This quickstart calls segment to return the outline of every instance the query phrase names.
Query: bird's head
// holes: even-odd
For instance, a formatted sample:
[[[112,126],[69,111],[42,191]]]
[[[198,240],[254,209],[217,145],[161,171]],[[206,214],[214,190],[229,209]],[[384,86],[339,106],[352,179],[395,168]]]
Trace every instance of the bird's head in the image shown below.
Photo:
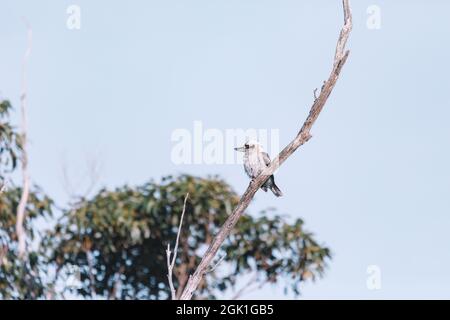
[[[254,152],[254,151],[258,152],[262,152],[263,150],[262,146],[261,145],[258,141],[254,140],[249,140],[245,142],[245,144],[241,147],[235,148],[236,151],[243,152]]]

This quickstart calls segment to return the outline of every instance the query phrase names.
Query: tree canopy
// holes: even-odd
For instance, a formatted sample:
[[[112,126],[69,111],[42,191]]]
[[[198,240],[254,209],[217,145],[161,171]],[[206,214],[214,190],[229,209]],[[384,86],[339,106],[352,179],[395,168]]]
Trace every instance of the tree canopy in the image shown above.
[[[51,261],[61,266],[69,264],[80,267],[83,286],[78,291],[83,296],[99,295],[105,297],[152,299],[168,298],[167,270],[165,249],[168,243],[175,243],[184,196],[189,193],[183,228],[180,237],[180,244],[175,273],[176,286],[179,294],[201,257],[201,249],[210,243],[214,234],[223,223],[238,200],[238,196],[227,183],[217,177],[203,178],[184,175],[177,177],[165,177],[160,184],[152,181],[136,188],[124,187],[111,191],[103,190],[90,200],[82,200],[68,211],[47,237],[47,246],[51,243],[53,247]],[[298,294],[301,281],[321,275],[330,254],[328,249],[319,245],[303,227],[303,221],[299,219],[290,224],[287,218],[273,213],[264,212],[258,216],[246,215],[242,219],[221,253],[223,260],[216,269],[209,273],[199,292],[198,297],[215,297],[217,293],[235,285],[238,276],[253,272],[258,275],[256,282],[276,282],[281,279],[286,279],[289,288]]]
[[[16,222],[16,211],[22,191],[20,187],[9,185],[0,193],[0,298],[7,299],[30,299],[42,297],[45,291],[45,287],[42,278],[47,259],[35,250],[36,246],[34,241],[39,239],[36,221],[40,218],[51,218],[53,201],[43,193],[39,188],[35,187],[31,193],[26,209],[27,213],[27,218],[24,223],[24,228],[28,236],[27,241],[30,249],[22,260],[18,256],[17,239],[15,226]],[[7,180],[5,176],[11,174],[16,167],[22,149],[20,135],[16,129],[9,121],[9,113],[12,107],[8,101],[0,101],[0,182],[2,186]]]

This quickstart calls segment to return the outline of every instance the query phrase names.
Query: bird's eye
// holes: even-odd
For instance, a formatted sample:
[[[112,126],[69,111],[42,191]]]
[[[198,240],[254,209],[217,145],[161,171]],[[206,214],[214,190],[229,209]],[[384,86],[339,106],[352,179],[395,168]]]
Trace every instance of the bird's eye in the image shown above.
[[[249,146],[250,145],[246,144],[244,145],[247,150],[249,147]]]

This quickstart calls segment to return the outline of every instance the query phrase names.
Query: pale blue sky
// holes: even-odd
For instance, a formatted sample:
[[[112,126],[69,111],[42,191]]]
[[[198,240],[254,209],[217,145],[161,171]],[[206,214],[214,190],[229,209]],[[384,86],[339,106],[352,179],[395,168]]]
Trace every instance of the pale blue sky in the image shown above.
[[[30,159],[32,178],[62,204],[67,198],[62,185],[61,163],[64,156],[74,176],[85,167],[86,154],[97,154],[103,164],[100,184],[112,187],[127,183],[136,184],[168,174],[185,172],[199,175],[220,174],[241,193],[249,183],[240,165],[174,165],[170,159],[172,131],[177,128],[192,129],[194,120],[201,120],[206,128],[280,128],[281,144],[285,145],[296,134],[308,111],[313,98],[312,92],[329,74],[338,33],[342,23],[341,1],[319,0],[310,1],[276,0],[57,1],[2,0],[0,7],[0,93],[18,108],[21,62],[26,42],[26,30],[20,18],[25,15],[34,29],[34,44],[29,66],[29,134],[32,141]],[[304,218],[307,228],[332,249],[334,256],[325,278],[304,288],[303,298],[450,298],[450,125],[450,63],[450,1],[399,1],[353,0],[354,29],[349,45],[351,55],[336,88],[312,133],[314,138],[287,161],[277,174],[277,182],[286,195],[276,200],[271,194],[258,193],[250,211],[255,212],[267,206],[276,206],[279,211]],[[381,268],[381,290],[371,291],[366,288],[366,267],[374,264]],[[81,6],[81,30],[68,30],[66,9],[71,3]],[[368,30],[366,8],[374,4],[381,8],[381,30]],[[284,298],[281,291],[268,288],[248,298]]]

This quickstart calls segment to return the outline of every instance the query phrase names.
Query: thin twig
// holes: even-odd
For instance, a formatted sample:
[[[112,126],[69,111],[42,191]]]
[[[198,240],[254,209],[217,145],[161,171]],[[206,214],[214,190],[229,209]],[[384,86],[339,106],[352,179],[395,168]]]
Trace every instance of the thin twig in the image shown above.
[[[333,89],[339,77],[341,70],[349,55],[349,50],[345,51],[345,47],[352,27],[352,18],[348,0],[343,0],[344,16],[344,23],[339,36],[336,48],[333,66],[331,73],[328,79],[325,83],[318,97],[314,102],[311,108],[308,116],[301,129],[292,142],[288,144],[272,162],[260,175],[251,182],[232,213],[221,228],[213,240],[194,273],[190,278],[180,298],[182,300],[190,300],[197,289],[214,257],[217,253],[223,243],[232,231],[239,219],[246,209],[256,193],[266,181],[268,177],[272,175],[277,168],[301,146],[311,138],[310,130],[317,119]]]
[[[65,190],[69,198],[76,201],[81,198],[87,198],[91,193],[98,183],[101,177],[101,167],[102,163],[100,162],[99,155],[86,155],[86,174],[78,173],[78,179],[72,179],[70,172],[68,163],[63,155],[61,162],[62,183]],[[86,190],[83,192],[79,191],[82,189]],[[87,184],[84,189],[83,184]]]
[[[7,185],[6,187],[7,184],[5,180],[0,188],[0,194],[6,191]]]
[[[269,281],[268,278],[257,285],[252,287],[249,287],[241,293],[241,296],[245,294],[246,295],[257,290],[259,290],[263,288]],[[236,300],[241,297],[238,296],[238,297],[233,300]]]
[[[7,245],[0,245],[0,267],[1,267],[6,256],[8,252],[8,248]]]
[[[318,96],[317,98],[317,94],[318,88],[315,88],[313,92],[314,98],[314,100],[317,100]]]
[[[226,255],[225,253],[224,255],[220,257],[216,263],[210,268],[207,271],[207,273],[210,273],[214,271],[220,264],[224,259],[225,259]]]
[[[16,231],[18,242],[18,253],[19,257],[23,257],[26,251],[26,234],[23,226],[26,213],[26,206],[28,201],[29,193],[28,159],[27,148],[27,115],[26,111],[27,107],[27,84],[26,69],[28,60],[31,53],[32,41],[32,30],[26,19],[24,19],[27,29],[27,47],[22,64],[22,91],[20,99],[21,101],[21,123],[22,155],[21,163],[22,165],[22,174],[23,184],[21,197],[17,208]]]
[[[182,226],[183,221],[186,208],[186,204],[189,196],[188,192],[185,197],[181,216],[177,234],[172,260],[171,261],[171,256],[170,243],[168,243],[166,251],[167,261],[168,273],[167,275],[171,293],[171,297],[173,301],[177,299],[176,295],[176,291],[173,282],[173,269],[175,265],[177,254],[179,242]]]
[[[248,287],[257,281],[257,273],[255,273],[241,288],[241,289],[237,291],[235,295],[230,299],[232,300],[236,300],[246,291]]]

